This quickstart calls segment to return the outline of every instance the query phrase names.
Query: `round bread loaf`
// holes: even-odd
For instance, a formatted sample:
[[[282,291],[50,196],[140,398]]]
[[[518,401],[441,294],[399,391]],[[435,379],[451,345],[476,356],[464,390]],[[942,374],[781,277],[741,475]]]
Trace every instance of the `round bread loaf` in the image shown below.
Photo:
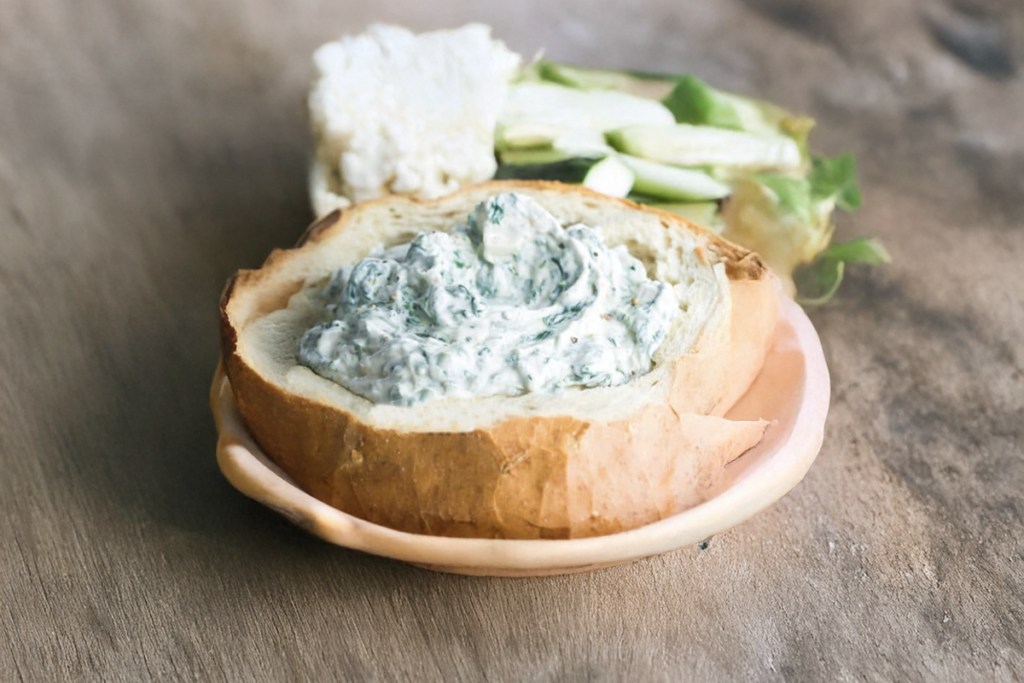
[[[759,442],[768,426],[765,421],[733,421],[723,417],[759,373],[778,317],[778,283],[756,254],[726,241],[679,217],[567,185],[533,182],[494,182],[473,186],[433,202],[391,196],[332,213],[311,226],[295,249],[274,251],[260,269],[240,271],[228,283],[221,301],[222,360],[241,414],[255,441],[300,487],[327,504],[374,523],[409,532],[450,536],[531,539],[565,539],[609,534],[641,526],[687,509],[713,496],[725,465]],[[580,222],[595,229],[609,247],[623,245],[645,265],[649,277],[672,285],[681,307],[666,340],[656,349],[651,371],[619,386],[561,390],[551,393],[435,400],[409,407],[372,403],[297,363],[296,342],[322,315],[314,291],[339,267],[356,263],[375,248],[405,243],[424,230],[451,231],[478,203],[507,190],[529,195],[566,227]]]

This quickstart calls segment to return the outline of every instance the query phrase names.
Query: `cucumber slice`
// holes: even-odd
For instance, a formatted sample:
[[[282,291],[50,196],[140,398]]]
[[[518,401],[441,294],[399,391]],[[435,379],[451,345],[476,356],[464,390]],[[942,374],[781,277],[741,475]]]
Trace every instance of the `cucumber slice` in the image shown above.
[[[545,82],[524,82],[510,85],[507,101],[498,120],[498,129],[505,132],[505,137],[519,137],[519,127],[524,126],[532,133],[545,132],[553,139],[566,132],[584,130],[603,132],[635,124],[673,125],[675,119],[671,112],[658,101],[610,90],[583,90]]]
[[[581,155],[568,153],[548,148],[550,149],[515,149],[504,151],[498,153],[498,161],[501,166],[543,166],[566,161],[580,157]],[[593,160],[596,161],[600,155],[594,155]]]
[[[606,137],[612,146],[621,151],[656,161],[683,166],[719,166],[758,170],[784,170],[799,171],[804,163],[799,146],[792,138],[781,136],[764,136],[712,127],[677,124],[671,126],[649,125],[632,125],[607,133]]]
[[[634,172],[635,178],[632,190],[637,193],[643,194],[654,198],[673,201],[698,201],[719,199],[730,194],[730,187],[716,180],[703,171],[675,167],[620,153],[617,158]]]
[[[498,180],[508,179],[525,180],[545,180],[579,184],[583,182],[592,168],[600,162],[602,158],[573,157],[557,161],[544,163],[500,164],[496,172],[494,178]]]
[[[585,89],[599,89],[622,90],[622,86],[626,84],[631,77],[625,72],[582,67],[576,67],[544,60],[539,60],[536,65],[537,72],[541,79],[570,87]]]
[[[583,185],[597,192],[614,197],[625,197],[632,189],[635,179],[635,175],[631,168],[618,159],[617,155],[609,155],[594,165],[587,173],[582,182]]]
[[[606,142],[603,133],[586,129],[575,129],[527,122],[499,126],[496,130],[495,139],[495,148],[498,152],[520,150],[552,149],[563,152],[567,156],[580,156],[603,155],[614,150]]]
[[[542,59],[535,64],[537,75],[543,80],[575,88],[615,90],[654,99],[661,100],[671,92],[676,82],[671,76],[643,72],[614,70],[575,66],[553,62]]]
[[[657,202],[650,202],[648,206],[682,216],[703,227],[717,233],[722,231],[724,224],[718,214],[718,202],[669,203]]]
[[[613,154],[604,158],[586,157],[576,157],[554,161],[550,163],[526,163],[500,164],[495,174],[495,179],[517,179],[558,181],[573,184],[581,184],[595,191],[614,197],[625,197],[632,189],[634,177],[633,171]],[[523,158],[524,152],[517,152],[513,158]]]
[[[563,132],[561,129],[541,124],[532,124],[528,122],[521,122],[516,124],[504,125],[499,124],[495,131],[495,147],[496,151],[534,149],[543,149],[550,148],[555,139]]]

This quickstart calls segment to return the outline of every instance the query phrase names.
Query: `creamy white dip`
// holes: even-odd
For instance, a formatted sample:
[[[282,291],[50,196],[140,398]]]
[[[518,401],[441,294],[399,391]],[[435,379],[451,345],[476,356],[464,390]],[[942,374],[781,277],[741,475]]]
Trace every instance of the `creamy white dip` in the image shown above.
[[[453,232],[423,232],[407,244],[380,250],[353,266],[335,271],[318,295],[324,303],[324,318],[298,340],[298,360],[316,373],[373,402],[407,406],[442,397],[478,397],[555,391],[566,387],[616,386],[651,370],[652,357],[680,310],[671,286],[648,278],[641,262],[630,255],[624,245],[609,249],[594,230],[581,224],[562,227],[554,217],[528,196],[505,192],[482,203]]]

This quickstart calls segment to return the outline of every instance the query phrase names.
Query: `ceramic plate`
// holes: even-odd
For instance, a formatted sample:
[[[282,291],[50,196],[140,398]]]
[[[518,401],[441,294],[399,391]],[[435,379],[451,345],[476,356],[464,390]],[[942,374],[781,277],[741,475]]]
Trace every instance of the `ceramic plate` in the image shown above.
[[[684,512],[638,529],[602,537],[568,540],[498,540],[437,537],[401,532],[361,520],[320,502],[302,491],[261,451],[248,434],[238,413],[228,380],[219,368],[214,378],[211,400],[219,434],[217,453],[219,467],[231,484],[244,494],[273,509],[301,527],[331,543],[440,571],[479,575],[522,576],[579,572],[628,562],[694,544],[743,522],[781,498],[803,478],[820,449],[830,393],[830,382],[819,338],[802,309],[787,299],[782,301],[782,315],[763,369],[746,395],[726,415],[735,419],[766,419],[772,422],[761,443],[727,466],[723,486],[713,498]]]

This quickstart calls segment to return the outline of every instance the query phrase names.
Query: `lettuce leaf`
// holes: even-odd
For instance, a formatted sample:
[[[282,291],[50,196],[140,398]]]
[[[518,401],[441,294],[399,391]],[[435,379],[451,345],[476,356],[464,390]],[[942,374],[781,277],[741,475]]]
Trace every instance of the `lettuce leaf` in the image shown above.
[[[861,238],[842,243],[835,243],[819,254],[813,262],[799,266],[793,274],[797,293],[797,301],[803,305],[823,305],[834,295],[843,279],[846,263],[857,263],[875,265],[890,263],[892,259],[880,241],[873,238]]]
[[[851,211],[860,206],[862,198],[855,176],[856,169],[853,155],[846,153],[833,158],[813,157],[811,171],[807,178],[776,174],[758,174],[732,179],[733,194],[723,208],[726,237],[758,252],[791,290],[803,288],[812,293],[805,298],[809,302],[828,299],[840,284],[845,262],[886,263],[888,257],[880,243],[874,240],[869,243],[858,241],[842,248],[838,245],[828,246],[834,229],[831,219],[835,207]],[[802,283],[795,282],[797,270],[801,270]]]
[[[798,217],[801,222],[808,224],[815,222],[815,218],[813,210],[812,187],[808,179],[774,174],[758,174],[753,178],[772,192],[779,207],[783,212],[793,214]]]
[[[824,157],[812,156],[812,169],[809,177],[812,195],[820,200],[825,199],[834,199],[836,206],[847,211],[853,211],[860,207],[862,200],[861,193],[856,181],[856,163],[853,154],[848,152],[830,159]]]
[[[833,230],[828,211],[815,210],[819,207],[824,208],[828,205],[811,202],[810,184],[807,179],[771,174],[759,174],[734,178],[730,183],[733,193],[724,203],[720,212],[725,225],[724,237],[759,253],[764,260],[781,279],[789,292],[793,294],[792,273],[799,264],[808,262],[827,247]]]

